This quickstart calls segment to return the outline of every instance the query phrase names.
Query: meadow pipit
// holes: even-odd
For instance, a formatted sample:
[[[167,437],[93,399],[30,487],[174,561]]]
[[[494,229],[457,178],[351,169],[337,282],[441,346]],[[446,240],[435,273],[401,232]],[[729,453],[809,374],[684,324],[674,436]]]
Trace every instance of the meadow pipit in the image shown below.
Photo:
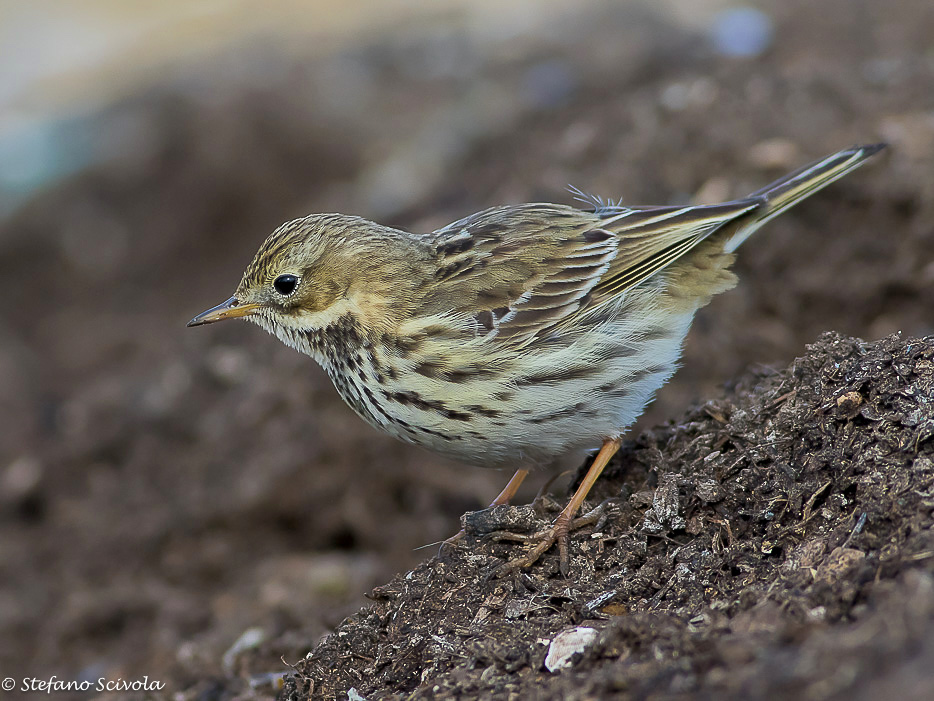
[[[861,164],[884,145],[848,148],[807,166],[742,199],[716,205],[628,207],[593,199],[591,212],[564,205],[541,204],[495,207],[466,217],[430,234],[413,234],[342,214],[316,214],[281,225],[261,246],[231,298],[191,320],[189,327],[244,316],[321,364],[346,402],[367,422],[403,440],[471,464],[518,470],[494,503],[508,503],[529,469],[549,467],[601,447],[580,487],[549,529],[538,534],[532,548],[507,568],[529,566],[557,540],[562,573],[568,574],[568,528],[600,473],[618,447],[621,435],[675,370],[683,342],[696,311],[718,293],[733,287],[737,279],[729,270],[736,248],[764,223]]]

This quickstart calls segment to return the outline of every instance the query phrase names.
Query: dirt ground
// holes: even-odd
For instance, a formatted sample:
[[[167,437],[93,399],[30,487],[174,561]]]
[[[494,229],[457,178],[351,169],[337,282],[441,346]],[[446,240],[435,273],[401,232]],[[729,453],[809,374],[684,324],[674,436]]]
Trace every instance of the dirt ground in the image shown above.
[[[787,370],[750,373],[728,394],[626,444],[600,487],[607,517],[580,534],[570,577],[559,576],[556,555],[506,582],[494,578],[498,567],[516,555],[516,546],[473,535],[454,552],[429,561],[371,592],[376,603],[345,621],[298,666],[283,698],[333,698],[353,688],[367,698],[496,698],[589,699],[624,693],[633,697],[774,698],[882,697],[889,688],[901,698],[932,698],[934,681],[928,667],[934,659],[934,533],[931,529],[934,506],[934,338],[909,340],[894,336],[872,344],[828,332]],[[545,528],[547,520],[530,518],[530,507],[500,507],[481,523],[492,528]],[[474,513],[464,520],[470,534]]]
[[[74,137],[107,144],[108,158],[32,199],[0,227],[0,420],[0,677],[160,679],[181,699],[332,697],[353,687],[368,697],[566,697],[931,698],[934,601],[931,556],[932,346],[934,289],[934,5],[920,2],[793,1],[767,6],[776,39],[762,56],[738,60],[716,54],[698,30],[656,11],[608,5],[529,35],[476,38],[449,19],[396,31],[307,63],[281,57],[273,46],[251,45],[179,79],[151,86],[74,125]],[[247,324],[185,330],[189,317],[229,296],[258,243],[281,221],[313,211],[350,211],[421,231],[495,203],[543,200],[571,202],[566,183],[632,203],[705,201],[743,195],[807,161],[853,143],[890,142],[886,155],[772,223],[742,248],[737,268],[742,283],[701,312],[688,340],[682,369],[639,425],[593,498],[609,500],[606,521],[575,536],[573,577],[561,579],[551,555],[516,581],[485,580],[489,568],[521,547],[474,537],[441,560],[422,547],[453,534],[462,514],[482,508],[509,477],[447,463],[375,433],[350,413],[313,363]],[[597,632],[564,672],[545,672],[544,659],[558,632],[589,627]],[[530,501],[547,477],[539,474],[518,501]],[[242,65],[264,67],[233,80]]]

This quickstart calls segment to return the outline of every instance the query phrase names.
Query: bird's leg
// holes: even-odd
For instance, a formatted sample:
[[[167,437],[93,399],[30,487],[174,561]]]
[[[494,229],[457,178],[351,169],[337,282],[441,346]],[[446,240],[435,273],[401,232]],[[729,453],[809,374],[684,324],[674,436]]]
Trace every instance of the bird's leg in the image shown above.
[[[530,471],[523,469],[519,469],[512,477],[500,493],[490,504],[488,508],[500,505],[508,505],[527,476]]]
[[[576,473],[576,469],[568,470],[552,475],[541,487],[532,502],[533,507],[537,510],[541,512],[548,510],[556,510],[551,506],[556,503],[549,490],[555,481],[567,475]]]
[[[490,508],[501,505],[508,505],[529,473],[527,469],[518,469],[497,497],[491,502],[487,508]],[[442,544],[442,548],[446,545],[453,545],[463,538],[465,534],[465,530],[461,529],[458,533],[445,540]]]
[[[568,544],[570,527],[583,502],[607,464],[619,448],[620,439],[606,439],[583,480],[568,504],[561,512],[550,527],[533,538],[539,542],[524,556],[505,564],[498,573],[500,575],[530,566],[557,541],[559,548],[559,567],[562,574],[567,577],[569,570]]]

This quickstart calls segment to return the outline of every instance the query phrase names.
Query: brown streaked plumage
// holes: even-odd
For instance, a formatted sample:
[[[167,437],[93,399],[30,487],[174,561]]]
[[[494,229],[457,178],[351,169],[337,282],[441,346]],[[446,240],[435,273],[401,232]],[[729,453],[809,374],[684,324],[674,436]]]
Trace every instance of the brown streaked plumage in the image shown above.
[[[551,528],[537,536],[535,547],[508,567],[529,566],[557,540],[562,572],[568,571],[567,532],[590,488],[618,446],[620,437],[676,368],[682,343],[697,309],[737,281],[728,269],[737,247],[766,221],[860,165],[883,145],[848,148],[805,167],[741,200],[706,206],[627,207],[598,203],[591,212],[552,203],[497,207],[473,214],[430,234],[416,235],[342,214],[313,215],[284,224],[265,241],[246,270],[233,298],[191,320],[190,326],[236,317],[246,317],[321,363],[341,395],[364,420],[401,439],[474,465],[516,468],[517,473],[494,503],[508,503],[528,470],[577,459],[603,445],[583,483]]]

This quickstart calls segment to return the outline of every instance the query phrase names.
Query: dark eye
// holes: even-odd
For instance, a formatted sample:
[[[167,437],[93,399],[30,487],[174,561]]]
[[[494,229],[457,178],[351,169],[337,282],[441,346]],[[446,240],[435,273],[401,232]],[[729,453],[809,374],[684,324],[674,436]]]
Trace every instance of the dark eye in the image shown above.
[[[273,286],[280,295],[285,296],[291,295],[294,291],[298,283],[298,276],[291,274],[284,274],[277,277],[274,281]]]

